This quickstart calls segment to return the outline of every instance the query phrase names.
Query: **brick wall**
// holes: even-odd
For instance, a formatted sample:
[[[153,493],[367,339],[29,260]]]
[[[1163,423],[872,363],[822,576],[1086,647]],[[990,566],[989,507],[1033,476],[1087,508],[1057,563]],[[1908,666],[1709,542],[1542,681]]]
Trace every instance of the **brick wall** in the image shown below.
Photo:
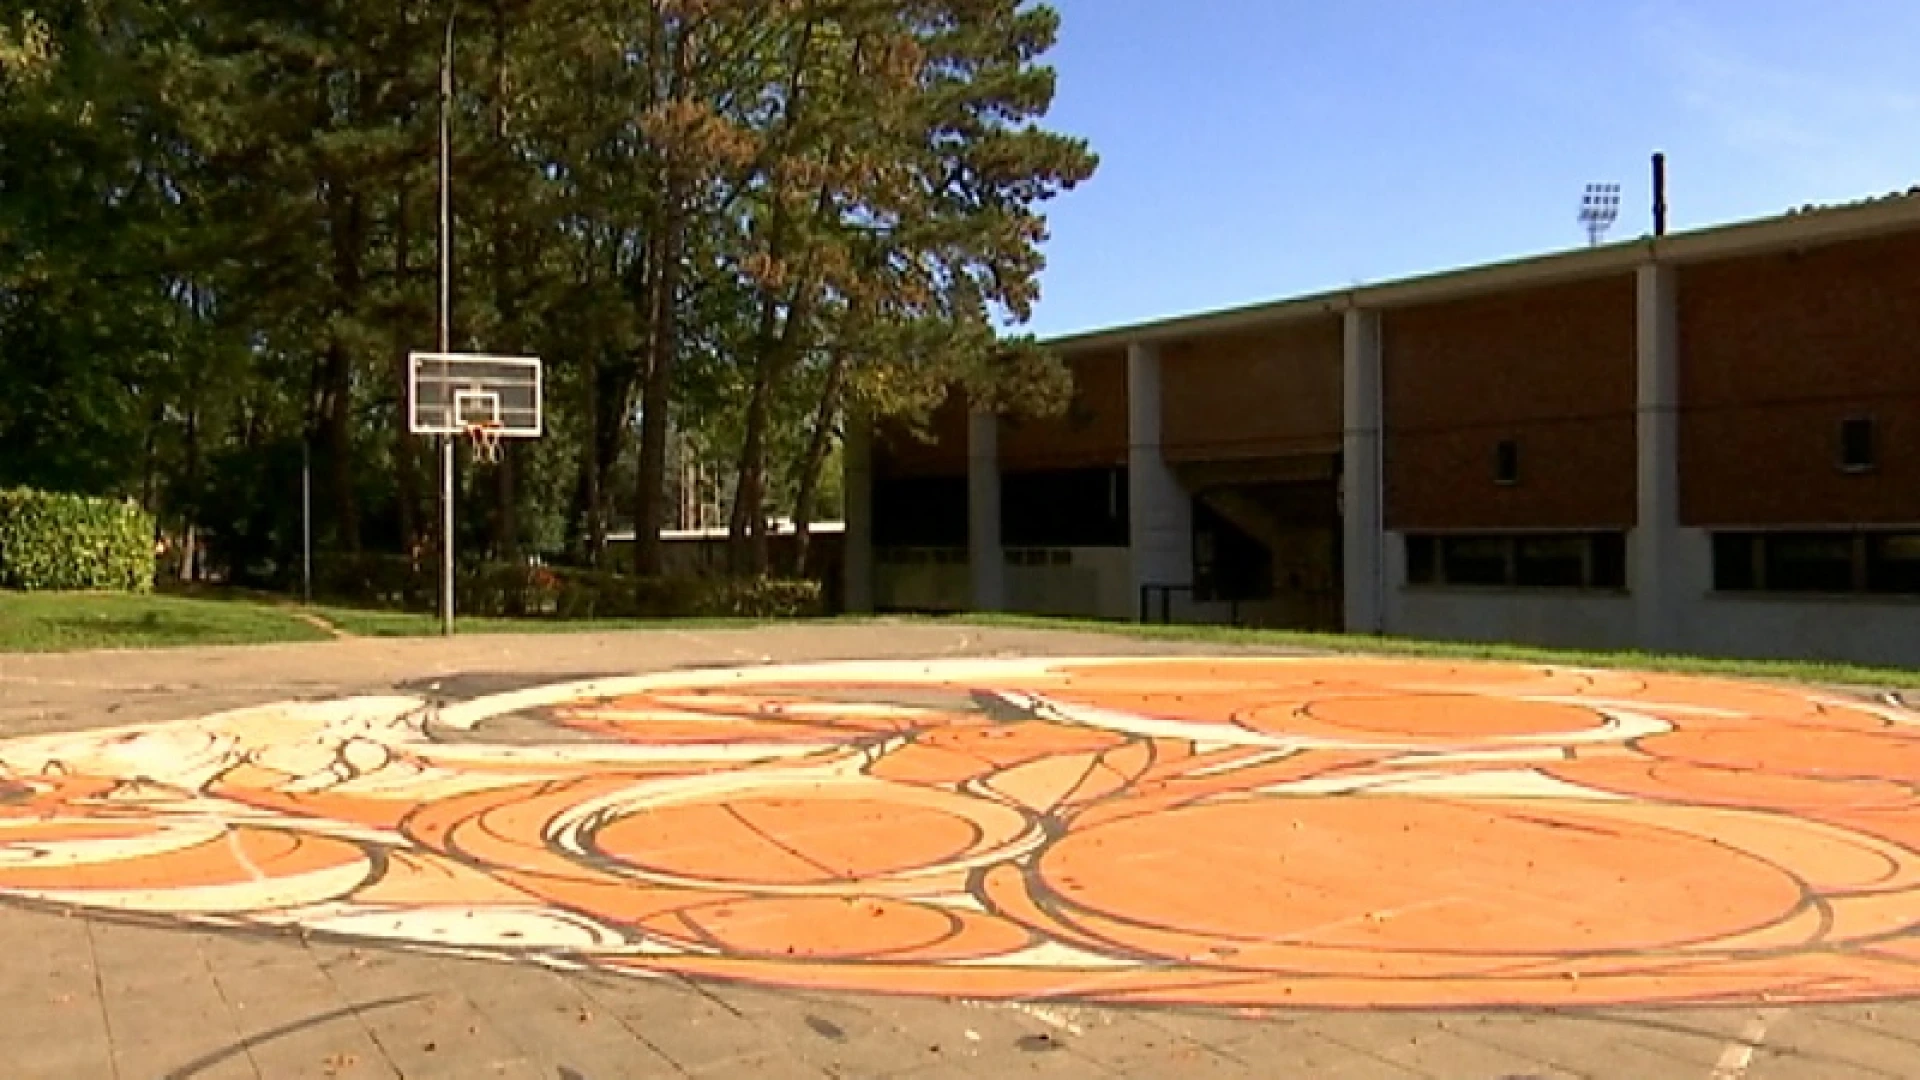
[[[1073,377],[1073,398],[1064,413],[1048,417],[1002,417],[998,447],[1003,470],[1008,472],[1066,470],[1125,464],[1128,452],[1127,360],[1124,350],[1106,350],[1063,357]]]
[[[1386,433],[1386,520],[1392,530],[1629,527],[1635,519],[1635,284],[1630,274],[1392,311],[1383,316],[1383,375]],[[1519,481],[1509,487],[1495,483],[1496,446],[1505,439],[1518,446]]]
[[[1343,323],[1335,316],[1287,323],[1257,332],[1212,336],[1170,345],[1162,350],[1163,443],[1166,459],[1178,463],[1267,457],[1303,451],[1328,451],[1340,446],[1343,421]]]
[[[924,442],[902,424],[883,422],[878,425],[873,444],[875,474],[894,476],[963,476],[967,473],[969,424],[968,409],[964,396],[955,390],[930,418],[926,434],[933,442]]]
[[[1920,522],[1920,234],[1858,241],[1799,253],[1769,255],[1687,267],[1678,277],[1681,395],[1682,521],[1690,526]],[[1851,475],[1838,468],[1839,429],[1844,419],[1861,414],[1874,417],[1881,464],[1875,471]]]

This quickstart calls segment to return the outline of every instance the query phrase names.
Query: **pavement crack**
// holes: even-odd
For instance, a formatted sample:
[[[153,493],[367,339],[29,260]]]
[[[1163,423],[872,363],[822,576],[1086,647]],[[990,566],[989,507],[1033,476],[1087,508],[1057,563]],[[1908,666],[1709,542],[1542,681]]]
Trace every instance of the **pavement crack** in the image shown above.
[[[89,960],[92,965],[96,999],[98,1003],[109,1052],[109,1067],[114,1080],[118,1080],[121,1074],[117,1055],[111,1052],[115,1049],[113,1029],[104,988],[101,960],[95,933],[95,922],[91,917],[79,916],[84,919],[87,933]]]
[[[621,1029],[638,1043],[653,1052],[661,1061],[666,1063],[678,1076],[689,1076],[693,1075],[659,1046],[651,1040],[621,1012],[592,991],[590,982],[585,979],[563,977],[563,981],[577,993],[606,1015],[611,1016]],[[726,1008],[738,1015],[737,1011],[721,1003]]]

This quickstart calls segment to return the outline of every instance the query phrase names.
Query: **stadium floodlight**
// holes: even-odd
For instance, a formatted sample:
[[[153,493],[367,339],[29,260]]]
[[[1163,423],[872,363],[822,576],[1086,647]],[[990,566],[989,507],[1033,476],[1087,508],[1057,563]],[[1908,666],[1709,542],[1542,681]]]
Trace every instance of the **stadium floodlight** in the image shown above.
[[[1620,185],[1616,183],[1608,184],[1587,184],[1578,217],[1588,232],[1590,246],[1598,246],[1606,232],[1617,221],[1620,205]]]

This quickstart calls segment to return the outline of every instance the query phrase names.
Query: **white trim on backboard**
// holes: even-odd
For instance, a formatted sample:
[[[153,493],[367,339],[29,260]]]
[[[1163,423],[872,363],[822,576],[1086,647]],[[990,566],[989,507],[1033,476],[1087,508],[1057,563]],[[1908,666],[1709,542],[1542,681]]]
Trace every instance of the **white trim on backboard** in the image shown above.
[[[502,438],[538,438],[544,434],[544,374],[542,361],[539,357],[517,356],[502,356],[472,353],[411,352],[409,356],[406,406],[409,431],[414,434],[429,435],[456,435],[464,433],[464,426],[458,423],[434,425],[420,423],[415,406],[422,369],[428,364],[445,363],[456,370],[460,364],[481,364],[523,368],[531,374],[533,421],[532,427],[505,427],[498,430]],[[485,388],[468,387],[454,390],[455,401],[461,395]],[[457,422],[458,412],[457,405],[452,413]]]
[[[500,409],[499,393],[490,390],[456,389],[453,394],[453,416],[465,427],[466,406],[471,403],[491,404],[491,422],[495,425],[499,425]]]

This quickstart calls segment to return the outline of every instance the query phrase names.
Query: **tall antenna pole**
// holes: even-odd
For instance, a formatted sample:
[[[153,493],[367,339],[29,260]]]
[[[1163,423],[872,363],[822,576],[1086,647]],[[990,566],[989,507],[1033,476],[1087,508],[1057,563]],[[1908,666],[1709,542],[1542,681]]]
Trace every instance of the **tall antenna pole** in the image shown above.
[[[1665,153],[1655,152],[1652,156],[1653,205],[1654,235],[1658,237],[1666,235],[1668,211],[1666,182],[1667,178]]]
[[[440,74],[439,128],[439,295],[437,337],[438,351],[443,355],[450,352],[452,215],[451,210],[451,109],[453,81],[454,10],[449,9]],[[440,465],[442,526],[440,611],[443,635],[454,634],[454,438],[450,433],[439,436],[441,455]]]

